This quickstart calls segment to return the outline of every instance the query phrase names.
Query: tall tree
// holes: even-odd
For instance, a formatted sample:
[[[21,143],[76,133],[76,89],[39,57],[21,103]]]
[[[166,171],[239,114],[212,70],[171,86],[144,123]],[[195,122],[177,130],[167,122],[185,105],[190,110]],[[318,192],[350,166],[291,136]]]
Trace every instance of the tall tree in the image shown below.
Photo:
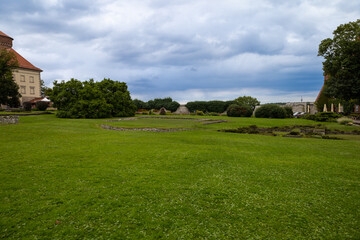
[[[333,38],[323,39],[319,46],[318,56],[321,56],[325,58],[323,65],[324,74],[328,76],[328,78],[325,84],[325,95],[339,99],[345,100],[356,99],[360,99],[360,18],[359,20],[338,26],[336,30],[333,33]]]
[[[8,105],[11,107],[18,107],[20,104],[19,98],[22,96],[19,92],[19,87],[14,80],[12,72],[18,65],[15,54],[10,52],[6,49],[0,50],[0,104]]]
[[[237,103],[235,104],[242,105],[246,105],[251,107],[252,111],[254,110],[257,105],[260,105],[260,103],[257,99],[250,96],[242,96],[244,97],[239,97],[234,100]]]

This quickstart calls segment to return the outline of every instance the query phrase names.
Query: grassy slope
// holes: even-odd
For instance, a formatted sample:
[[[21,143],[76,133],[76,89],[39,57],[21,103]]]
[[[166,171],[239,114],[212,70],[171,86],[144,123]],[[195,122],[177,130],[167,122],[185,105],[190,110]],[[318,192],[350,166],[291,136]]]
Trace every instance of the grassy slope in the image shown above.
[[[260,126],[276,126],[293,124],[304,124],[303,120],[227,119],[232,122],[197,127],[209,131],[194,131],[157,133],[149,132],[122,132],[100,129],[97,124],[105,123],[101,120],[75,120],[57,119],[51,115],[22,117],[19,125],[0,126],[0,238],[49,238],[54,239],[103,238],[180,238],[187,239],[208,238],[212,239],[229,238],[305,239],[314,238],[334,239],[343,238],[360,238],[360,184],[359,141],[341,141],[310,139],[297,139],[225,133],[212,131],[221,128],[229,128],[252,124]],[[135,126],[133,122],[115,122],[116,126],[135,127],[146,126],[146,122],[137,120]],[[176,127],[193,125],[193,122],[176,122]],[[163,127],[170,127],[171,123],[166,124],[158,122]],[[157,125],[151,121],[148,125]]]

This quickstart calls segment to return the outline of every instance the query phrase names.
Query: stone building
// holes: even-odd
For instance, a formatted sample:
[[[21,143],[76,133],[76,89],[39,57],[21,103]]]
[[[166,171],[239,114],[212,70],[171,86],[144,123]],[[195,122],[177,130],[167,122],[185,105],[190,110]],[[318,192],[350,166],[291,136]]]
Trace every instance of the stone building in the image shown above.
[[[285,106],[289,106],[291,107],[293,112],[303,112],[311,114],[313,114],[317,113],[316,104],[315,106],[314,102],[289,102],[285,104]]]
[[[6,49],[10,52],[13,52],[15,55],[19,66],[13,72],[13,77],[15,81],[19,86],[19,90],[22,96],[20,100],[21,103],[29,101],[35,98],[41,97],[41,89],[40,74],[42,71],[41,69],[36,67],[18,53],[12,48],[13,44],[13,38],[0,31],[0,49]]]

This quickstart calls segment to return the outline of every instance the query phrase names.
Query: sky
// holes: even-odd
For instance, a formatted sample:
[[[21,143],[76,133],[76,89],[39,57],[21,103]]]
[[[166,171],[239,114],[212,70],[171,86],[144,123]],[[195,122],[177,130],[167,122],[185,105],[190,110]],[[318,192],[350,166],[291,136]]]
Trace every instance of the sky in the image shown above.
[[[73,78],[80,80],[94,79],[98,81],[107,78],[127,83],[131,96],[145,101],[156,98],[170,97],[181,103],[199,100],[231,100],[243,95],[255,97],[263,103],[274,102],[285,102],[314,101],[323,83],[322,57],[317,56],[318,47],[322,39],[332,37],[332,32],[341,24],[357,20],[360,15],[360,1],[355,0],[194,0],[58,0],[0,0],[0,30],[13,38],[13,48],[33,64],[43,70],[41,77],[50,88],[54,80],[69,80]]]

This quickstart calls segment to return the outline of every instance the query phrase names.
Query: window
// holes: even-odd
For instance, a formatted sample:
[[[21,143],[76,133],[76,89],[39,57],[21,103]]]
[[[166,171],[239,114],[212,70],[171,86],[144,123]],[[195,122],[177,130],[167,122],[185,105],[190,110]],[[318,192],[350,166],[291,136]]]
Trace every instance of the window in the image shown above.
[[[20,75],[20,80],[21,82],[25,82],[25,76],[24,75]]]
[[[30,87],[30,94],[33,95],[35,94],[35,87]]]
[[[359,105],[355,105],[355,112],[359,112]]]
[[[30,83],[34,83],[34,77],[32,76],[30,76],[29,81]]]
[[[26,87],[24,86],[20,86],[20,93],[22,94],[26,94]]]

